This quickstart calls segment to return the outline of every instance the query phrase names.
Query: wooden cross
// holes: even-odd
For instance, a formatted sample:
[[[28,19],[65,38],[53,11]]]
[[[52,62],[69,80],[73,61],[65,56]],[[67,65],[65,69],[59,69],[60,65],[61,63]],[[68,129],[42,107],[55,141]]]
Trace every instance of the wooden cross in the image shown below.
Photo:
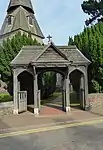
[[[48,37],[48,43],[51,42],[52,36],[50,35],[48,35],[47,39]]]

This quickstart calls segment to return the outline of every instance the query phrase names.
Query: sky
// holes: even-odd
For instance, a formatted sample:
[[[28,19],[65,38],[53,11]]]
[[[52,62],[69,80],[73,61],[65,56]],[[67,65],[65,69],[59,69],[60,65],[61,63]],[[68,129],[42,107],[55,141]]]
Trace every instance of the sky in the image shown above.
[[[81,3],[82,5],[83,0],[51,0],[53,1],[47,0],[32,0],[32,2],[34,9],[36,18],[45,37],[46,37],[50,34],[52,36],[52,40],[55,44],[60,45],[67,45],[69,36],[73,36],[72,37],[77,34],[78,34],[83,31],[85,23],[86,18],[87,20],[87,15],[84,13],[83,12],[81,8]],[[0,28],[2,24],[5,17],[8,4],[10,0],[1,0],[0,3]],[[47,41],[47,37],[44,42],[46,43]]]

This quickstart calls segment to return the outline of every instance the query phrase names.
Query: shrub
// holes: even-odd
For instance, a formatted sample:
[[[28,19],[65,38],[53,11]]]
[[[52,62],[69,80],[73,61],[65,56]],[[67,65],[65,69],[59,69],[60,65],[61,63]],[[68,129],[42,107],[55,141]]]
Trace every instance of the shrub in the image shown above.
[[[12,96],[7,93],[1,93],[0,96],[0,103],[5,102],[9,102],[13,100]]]

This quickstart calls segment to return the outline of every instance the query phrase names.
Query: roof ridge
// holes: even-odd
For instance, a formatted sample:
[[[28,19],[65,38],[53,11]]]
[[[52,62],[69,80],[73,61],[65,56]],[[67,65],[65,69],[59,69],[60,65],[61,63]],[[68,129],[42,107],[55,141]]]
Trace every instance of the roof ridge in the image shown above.
[[[26,45],[22,47],[26,49],[29,48],[35,48],[36,47],[41,48],[45,48],[45,46],[39,45],[28,45],[26,46]]]
[[[60,48],[77,48],[76,45],[69,45],[65,46],[67,45],[61,46],[63,45],[59,46],[59,45],[56,47]]]

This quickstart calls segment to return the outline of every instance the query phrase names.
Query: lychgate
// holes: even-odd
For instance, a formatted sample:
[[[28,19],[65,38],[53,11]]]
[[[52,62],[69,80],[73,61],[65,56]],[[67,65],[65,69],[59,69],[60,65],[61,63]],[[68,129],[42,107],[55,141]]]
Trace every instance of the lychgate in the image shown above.
[[[78,98],[80,101],[80,105],[82,109],[86,109],[89,107],[88,94],[88,86],[87,69],[90,62],[77,48],[76,46],[59,46],[53,45],[55,44],[51,42],[47,45],[39,46],[24,46],[19,53],[14,59],[11,63],[13,70],[13,84],[14,90],[13,88],[14,96],[14,114],[17,114],[22,111],[26,111],[28,107],[32,105],[34,111],[33,111],[35,115],[38,115],[40,111],[40,92],[38,88],[38,78],[41,73],[48,71],[54,71],[61,74],[62,76],[62,88],[63,86],[62,93],[62,105],[63,109],[66,113],[70,111],[70,100],[72,88],[74,88],[77,93]]]

